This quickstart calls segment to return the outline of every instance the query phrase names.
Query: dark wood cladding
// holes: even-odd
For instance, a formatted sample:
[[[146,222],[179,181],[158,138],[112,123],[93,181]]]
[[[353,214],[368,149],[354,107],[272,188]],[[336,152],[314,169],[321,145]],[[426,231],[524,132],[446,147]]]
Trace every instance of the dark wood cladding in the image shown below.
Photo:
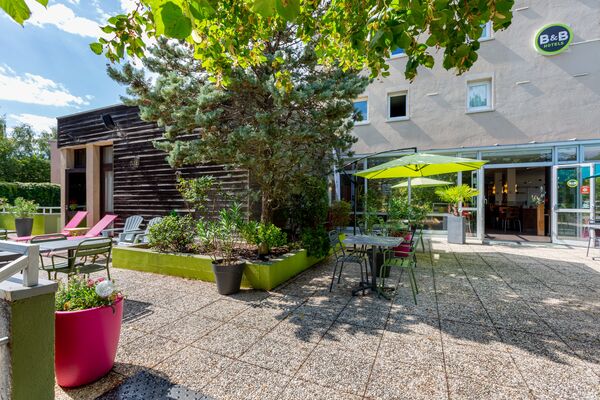
[[[166,154],[153,146],[153,141],[162,137],[162,129],[155,124],[146,122],[140,120],[137,107],[119,105],[76,115],[58,118],[58,147],[74,146],[109,140],[113,141],[114,197],[114,212],[119,215],[119,222],[132,215],[142,215],[146,221],[155,216],[166,215],[173,211],[183,211],[186,207],[176,187],[176,171],[165,161]],[[248,202],[249,175],[246,170],[228,169],[221,165],[204,165],[178,169],[184,178],[199,177],[205,175],[213,175],[220,183],[222,188],[242,200],[243,207],[247,210]],[[109,114],[118,128],[118,132],[105,128],[102,119],[102,114]]]

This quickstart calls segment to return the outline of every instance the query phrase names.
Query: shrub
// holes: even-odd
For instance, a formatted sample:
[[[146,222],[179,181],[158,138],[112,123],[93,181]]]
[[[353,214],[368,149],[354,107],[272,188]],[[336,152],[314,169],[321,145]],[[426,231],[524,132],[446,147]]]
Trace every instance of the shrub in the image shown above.
[[[60,206],[60,185],[49,183],[30,183],[8,182],[0,182],[0,197],[7,199],[7,201],[12,203],[16,198],[21,197],[27,200],[32,200],[45,207],[56,207]]]
[[[320,177],[306,177],[304,182],[298,186],[296,193],[291,193],[284,207],[286,216],[287,216],[291,233],[291,238],[295,240],[302,236],[306,229],[314,229],[322,225],[326,222],[329,206],[327,186],[326,180]]]
[[[344,201],[339,201],[333,202],[330,208],[331,216],[331,222],[333,227],[345,227],[349,225],[350,219],[351,207],[352,207],[350,202]]]
[[[228,209],[221,209],[217,220],[212,221],[200,220],[197,225],[197,230],[200,241],[203,246],[203,251],[209,254],[214,262],[224,266],[232,265],[238,262],[238,258],[234,251],[239,242],[240,236],[240,231],[244,222],[242,210],[239,204],[235,203]]]
[[[441,189],[436,190],[436,194],[440,197],[441,200],[447,202],[452,209],[453,215],[458,216],[459,214],[458,209],[459,203],[463,203],[467,200],[478,195],[479,194],[478,190],[474,189],[464,183],[463,185],[457,186],[452,186]]]
[[[26,200],[20,197],[19,197],[14,200],[14,204],[7,206],[8,212],[17,218],[31,218],[38,211],[39,205],[35,202],[30,200]]]
[[[264,255],[269,254],[272,248],[282,246],[287,243],[287,237],[285,233],[281,231],[281,229],[272,224],[265,224],[254,221],[251,221],[243,225],[242,230],[242,236],[247,243],[258,246],[259,255]]]
[[[194,246],[195,228],[195,224],[193,218],[189,215],[181,217],[170,215],[165,217],[158,223],[150,227],[148,239],[150,247],[162,252],[177,252],[182,253],[191,252]]]
[[[328,234],[324,227],[318,227],[316,228],[308,228],[303,231],[301,242],[302,242],[302,246],[307,250],[308,257],[309,256],[320,258],[324,257],[329,254],[330,246],[331,248]]]
[[[71,311],[84,310],[97,307],[112,305],[118,298],[123,296],[116,288],[113,281],[104,280],[104,278],[90,279],[75,276],[70,278],[66,284],[60,282],[58,290],[55,297],[55,307],[56,311]]]

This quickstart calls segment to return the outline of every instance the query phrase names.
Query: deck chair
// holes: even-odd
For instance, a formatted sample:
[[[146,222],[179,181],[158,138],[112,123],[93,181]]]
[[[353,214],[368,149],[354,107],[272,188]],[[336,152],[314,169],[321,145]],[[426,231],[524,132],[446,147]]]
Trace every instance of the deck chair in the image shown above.
[[[31,244],[36,244],[53,241],[63,240],[67,240],[67,236],[61,233],[56,234],[52,234],[40,235],[32,237],[30,241]],[[51,278],[51,273],[54,272],[54,280],[57,276],[57,272],[63,272],[58,270],[53,269],[50,265],[45,265],[44,260],[44,256],[51,257],[51,254],[43,254],[43,252],[39,252],[40,261],[40,265],[39,269],[47,272],[49,281]]]
[[[123,228],[114,228],[104,229],[102,232],[102,236],[105,237],[114,236],[115,233],[119,233],[119,238],[122,235],[131,235],[133,241],[134,232],[140,232],[140,227],[143,221],[143,217],[138,215],[134,215],[127,218],[125,221]]]
[[[107,214],[97,223],[84,235],[75,237],[68,237],[68,239],[72,239],[91,238],[99,237],[103,230],[105,230],[117,217],[117,215]]]
[[[147,237],[150,232],[150,228],[154,225],[162,221],[162,217],[155,217],[150,220],[147,225],[145,230],[140,230],[135,232],[123,233],[119,235],[118,244],[128,246],[128,245],[146,243],[148,242]]]
[[[64,227],[62,231],[57,234],[66,236],[70,236],[70,232],[64,229],[75,228],[84,220],[88,213],[87,211],[78,211]],[[11,239],[20,242],[29,242],[35,235],[25,236],[19,237],[15,236],[11,236]]]
[[[52,269],[57,272],[67,273],[69,277],[77,274],[88,275],[95,272],[106,270],[109,281],[110,277],[109,265],[112,248],[112,238],[92,238],[81,242],[71,257],[59,255],[54,255],[51,257],[52,263]]]

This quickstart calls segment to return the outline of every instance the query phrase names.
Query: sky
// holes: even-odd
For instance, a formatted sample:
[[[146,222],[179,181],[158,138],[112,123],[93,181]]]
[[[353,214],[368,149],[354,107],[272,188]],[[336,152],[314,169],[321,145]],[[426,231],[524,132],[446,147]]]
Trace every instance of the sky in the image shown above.
[[[99,26],[103,25],[110,16],[118,14],[131,7],[132,0],[50,0],[47,9],[32,0],[27,0],[33,16],[21,27],[0,10],[0,115],[5,115],[9,128],[22,123],[28,123],[38,132],[56,125],[56,117],[119,103],[120,97],[125,92],[124,88],[113,81],[106,74],[107,59],[92,52],[89,47],[90,43],[96,41],[101,33]]]

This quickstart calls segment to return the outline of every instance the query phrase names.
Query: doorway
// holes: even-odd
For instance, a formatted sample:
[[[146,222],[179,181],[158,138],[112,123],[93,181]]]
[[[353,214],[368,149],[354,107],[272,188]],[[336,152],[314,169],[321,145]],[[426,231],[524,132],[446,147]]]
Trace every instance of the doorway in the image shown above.
[[[525,242],[551,242],[550,207],[550,193],[552,173],[551,167],[516,167],[512,168],[495,168],[485,169],[484,181],[485,185],[484,193],[485,219],[485,238],[489,240],[495,240]]]

